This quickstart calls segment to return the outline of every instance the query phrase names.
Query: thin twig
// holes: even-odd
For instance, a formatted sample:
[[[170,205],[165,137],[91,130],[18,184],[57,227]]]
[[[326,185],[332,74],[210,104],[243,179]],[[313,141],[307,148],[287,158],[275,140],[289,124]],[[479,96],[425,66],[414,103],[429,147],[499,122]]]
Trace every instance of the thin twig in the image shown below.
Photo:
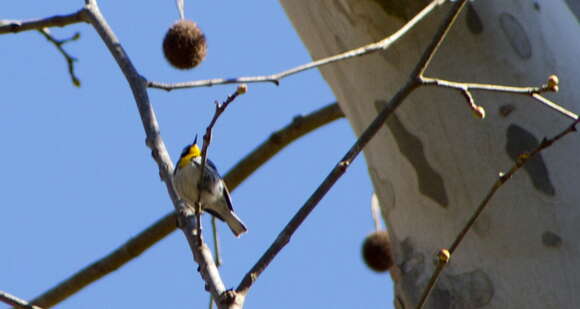
[[[195,207],[196,209],[196,222],[198,231],[197,234],[198,240],[201,244],[201,213],[203,208],[201,204],[201,192],[203,189],[203,182],[207,160],[207,153],[212,137],[212,130],[220,116],[226,109],[238,96],[247,92],[247,85],[240,85],[233,94],[228,96],[228,97],[223,103],[215,102],[215,110],[214,115],[206,129],[206,131],[203,137],[203,145],[201,151],[201,159],[200,174],[198,184],[198,190],[199,192]]]
[[[176,0],[176,5],[177,7],[180,20],[184,20],[185,19],[184,6],[184,0]]]
[[[55,46],[60,53],[64,56],[67,63],[68,71],[71,78],[72,82],[76,87],[80,87],[81,83],[79,78],[75,75],[74,68],[74,62],[78,60],[69,54],[62,46],[67,43],[73,41],[80,39],[80,33],[78,32],[71,37],[67,39],[59,40],[55,39],[49,32],[48,28],[43,28],[38,30],[45,38]]]
[[[297,229],[339,178],[344,174],[348,167],[382,126],[384,122],[413,90],[418,86],[417,81],[413,80],[406,83],[404,87],[399,90],[362,134],[359,138],[346,154],[335,166],[315,191],[279,234],[267,250],[244,277],[236,289],[239,295],[246,295],[252,285],[275,257],[289,241],[291,237]]]
[[[575,119],[574,122],[558,134],[552,138],[542,140],[539,146],[538,146],[530,152],[519,155],[514,165],[507,172],[500,175],[474,213],[449,248],[450,253],[454,252],[462,241],[479,216],[487,206],[492,198],[498,190],[502,186],[522,167],[532,158],[542,151],[550,147],[555,143],[568,134],[576,131],[576,126],[580,121],[580,119]]]
[[[171,91],[169,90],[199,87],[205,87],[217,85],[248,83],[261,83],[268,82],[278,85],[283,78],[311,69],[323,66],[332,63],[388,49],[391,45],[404,35],[438,6],[445,2],[441,0],[434,0],[422,10],[402,27],[391,35],[379,41],[329,57],[318,60],[289,69],[275,74],[260,76],[229,78],[221,78],[184,82],[171,84],[152,81],[147,81],[147,87]]]
[[[42,304],[47,307],[53,306],[73,295],[93,282],[118,269],[141,254],[159,241],[163,239],[176,229],[177,218],[174,211],[167,214],[107,255],[84,268],[34,299],[31,303]],[[233,191],[256,170],[279,152],[283,148],[304,135],[318,128],[344,116],[335,102],[307,115],[296,117],[290,124],[270,135],[270,137],[248,154],[224,175],[224,179],[229,189]],[[217,264],[220,259],[216,259]]]
[[[576,130],[575,126],[580,120],[578,115],[551,101],[540,94],[544,92],[557,92],[559,88],[558,85],[558,77],[554,75],[549,76],[547,84],[537,87],[517,87],[491,84],[469,83],[458,82],[435,78],[423,77],[426,67],[420,71],[418,78],[421,85],[428,85],[449,88],[457,90],[465,97],[470,107],[479,117],[483,118],[485,114],[484,110],[481,106],[477,106],[470,91],[475,90],[499,92],[518,94],[530,96],[546,106],[566,116],[575,120],[569,127],[552,139],[543,141],[538,147],[528,154],[520,155],[514,166],[505,174],[501,175],[456,238],[448,250],[444,249],[439,251],[439,256],[437,265],[424,291],[416,308],[421,309],[426,303],[431,292],[436,284],[439,277],[452,255],[485,208],[491,199],[500,187],[532,157],[558,140],[567,134]],[[457,15],[468,0],[463,0],[455,6],[459,9]]]
[[[420,75],[423,73],[456,19],[458,14],[466,1],[462,1],[454,6],[449,15],[439,29],[426,49],[406,84],[399,90],[383,108],[372,122],[363,132],[355,143],[335,166],[315,191],[279,234],[272,244],[256,263],[244,277],[236,289],[236,292],[241,295],[246,295],[252,285],[275,257],[290,240],[291,237],[297,229],[336,182],[346,171],[349,166],[368,143],[377,133],[387,119],[413,90],[420,86]]]
[[[465,95],[465,92],[476,91],[482,91],[508,93],[528,96],[550,108],[574,120],[578,118],[578,115],[553,102],[540,94],[546,92],[554,92],[558,90],[557,84],[554,85],[546,84],[539,87],[517,87],[491,84],[473,83],[468,83],[452,81],[436,78],[422,77],[420,78],[422,84],[428,86],[432,86],[448,88],[460,91]]]
[[[221,257],[219,239],[219,234],[218,234],[216,218],[217,217],[213,216],[211,218],[212,235],[213,237],[214,259],[218,268],[222,265],[222,261]],[[212,295],[209,295],[209,309],[213,309],[214,300]]]
[[[468,105],[470,109],[471,109],[475,116],[481,119],[485,118],[485,110],[482,106],[478,106],[475,102],[473,96],[469,90],[470,89],[462,89],[461,92],[465,98]]]
[[[462,0],[454,5],[449,14],[436,33],[426,50],[423,54],[418,64],[415,68],[411,76],[414,77],[419,84],[423,78],[424,73],[428,67],[434,56],[438,50],[444,39],[447,35],[452,26],[455,22],[459,14],[463,8],[467,0]]]
[[[424,77],[424,75],[421,79],[422,84],[427,85],[457,89],[462,90],[468,89],[469,90],[480,90],[496,92],[512,93],[519,94],[530,95],[541,91],[541,87],[521,87],[500,85],[477,83],[468,83],[452,81],[436,78]]]
[[[550,139],[543,139],[539,146],[528,153],[521,154],[516,160],[515,164],[507,172],[500,175],[464,226],[453,241],[448,250],[443,249],[441,252],[447,252],[447,259],[439,258],[436,268],[429,281],[418,304],[417,308],[421,309],[426,302],[430,293],[434,287],[440,275],[444,268],[448,263],[449,259],[460,245],[469,231],[473,226],[481,214],[487,207],[495,194],[511,177],[536,155],[542,151],[550,147],[566,135],[576,131],[576,126],[580,121],[580,119],[576,119],[573,123],[557,135]]]
[[[375,231],[377,232],[381,230],[380,209],[378,198],[374,193],[371,199],[371,215],[374,223]]]
[[[15,296],[10,294],[3,291],[0,291],[0,301],[12,306],[16,308],[27,309],[42,309],[41,307],[29,304],[29,303]]]
[[[219,234],[217,228],[217,224],[216,217],[212,215],[211,221],[213,241],[214,253],[214,259],[216,263],[216,266],[219,267],[222,265],[222,260],[220,246],[219,238]]]
[[[572,112],[557,104],[538,93],[534,93],[536,94],[532,94],[532,97],[540,102],[545,105],[572,119],[578,119],[578,115],[577,114]]]
[[[453,6],[445,20],[439,28],[436,35],[433,38],[430,44],[422,55],[421,59],[418,64],[413,71],[412,76],[413,80],[421,86],[423,77],[423,76],[433,58],[436,53],[466,4],[468,0],[461,0],[453,5]],[[425,297],[425,300],[430,292],[430,290]]]
[[[124,74],[130,86],[137,105],[146,135],[146,144],[151,149],[153,157],[159,168],[159,174],[166,185],[167,190],[178,216],[179,225],[189,244],[194,258],[198,265],[199,272],[210,292],[218,300],[225,291],[225,286],[215,265],[209,248],[195,236],[196,227],[192,219],[192,215],[184,204],[178,197],[174,189],[172,176],[173,164],[162,139],[159,133],[159,126],[154,112],[149,100],[145,81],[138,72],[124,50],[120,41],[118,40],[99,10],[96,0],[87,0],[85,7],[88,20],[103,40]]]
[[[84,22],[87,22],[85,14],[85,9],[83,8],[74,13],[66,15],[57,15],[46,18],[22,21],[18,20],[0,20],[0,34],[15,33],[33,30],[38,30],[49,27],[63,27],[72,24]]]

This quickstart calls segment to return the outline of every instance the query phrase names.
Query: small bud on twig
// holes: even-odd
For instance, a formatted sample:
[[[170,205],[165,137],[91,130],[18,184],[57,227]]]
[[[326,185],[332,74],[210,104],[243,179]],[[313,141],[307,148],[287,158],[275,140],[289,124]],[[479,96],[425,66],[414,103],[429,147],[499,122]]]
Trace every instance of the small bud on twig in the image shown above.
[[[548,77],[547,85],[547,89],[551,90],[549,91],[558,92],[559,90],[559,79],[557,75],[556,75],[553,74]]]
[[[448,263],[451,257],[451,256],[450,252],[446,249],[441,249],[437,254],[437,256],[435,262],[436,265],[440,264],[444,264]]]
[[[246,84],[242,84],[240,85],[239,85],[236,91],[238,95],[240,95],[245,94],[248,90],[248,86]]]
[[[481,106],[477,106],[477,105],[472,108],[472,109],[474,116],[480,119],[484,119],[486,115],[485,109]]]

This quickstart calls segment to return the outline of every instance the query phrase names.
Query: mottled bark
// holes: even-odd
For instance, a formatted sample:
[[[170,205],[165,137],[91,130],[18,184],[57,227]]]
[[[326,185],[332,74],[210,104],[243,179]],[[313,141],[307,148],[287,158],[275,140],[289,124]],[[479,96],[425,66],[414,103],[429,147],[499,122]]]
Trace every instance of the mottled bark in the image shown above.
[[[572,121],[526,97],[497,93],[473,92],[476,103],[486,108],[487,116],[484,120],[475,119],[458,91],[430,87],[418,89],[386,123],[365,151],[370,175],[392,238],[396,264],[396,291],[398,307],[413,308],[433,270],[433,254],[449,245],[501,172],[512,166],[517,155],[534,147],[546,136],[554,136]],[[427,303],[429,308],[580,308],[580,297],[577,291],[580,284],[580,243],[576,240],[580,227],[576,220],[580,215],[578,181],[576,176],[580,174],[579,138],[572,135],[534,159],[501,189],[454,255]],[[547,96],[569,109],[580,112],[580,79],[580,40],[575,39],[580,29],[574,13],[563,1],[487,0],[470,3],[425,75],[459,81],[489,83],[519,86],[540,86],[551,73],[559,75],[561,92]],[[380,0],[280,0],[300,36],[315,60],[376,41],[393,32],[425,5],[426,1]],[[376,115],[378,110],[396,91],[407,78],[449,6],[444,6],[387,51],[325,66],[321,70],[355,131],[359,134]]]

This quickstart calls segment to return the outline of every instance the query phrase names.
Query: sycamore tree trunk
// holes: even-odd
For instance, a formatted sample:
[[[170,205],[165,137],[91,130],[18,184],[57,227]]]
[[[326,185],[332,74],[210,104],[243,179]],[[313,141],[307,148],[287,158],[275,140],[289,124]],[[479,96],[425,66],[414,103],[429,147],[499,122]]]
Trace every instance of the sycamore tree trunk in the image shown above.
[[[395,282],[397,308],[413,308],[433,271],[433,256],[438,249],[448,247],[500,173],[512,166],[517,155],[538,145],[542,138],[554,136],[572,121],[526,97],[508,94],[474,92],[476,103],[485,107],[488,116],[482,121],[473,117],[464,100],[457,92],[445,89],[421,88],[410,96],[385,125],[365,150],[368,167],[392,240],[396,264],[392,272]],[[568,136],[533,160],[500,190],[452,258],[431,296],[426,308],[580,308],[580,155],[580,135]],[[572,111],[580,112],[580,28],[574,13],[578,14],[579,5],[558,0],[479,0],[469,4],[427,71],[427,76],[459,81],[524,86],[540,86],[551,73],[560,77],[560,92],[548,96]],[[280,0],[297,31],[314,59],[322,58],[378,40],[393,32],[423,7],[427,0]],[[360,133],[376,115],[380,108],[404,82],[451,5],[445,4],[389,50],[323,67],[321,71],[336,96],[356,133]],[[362,203],[360,211],[369,211]]]

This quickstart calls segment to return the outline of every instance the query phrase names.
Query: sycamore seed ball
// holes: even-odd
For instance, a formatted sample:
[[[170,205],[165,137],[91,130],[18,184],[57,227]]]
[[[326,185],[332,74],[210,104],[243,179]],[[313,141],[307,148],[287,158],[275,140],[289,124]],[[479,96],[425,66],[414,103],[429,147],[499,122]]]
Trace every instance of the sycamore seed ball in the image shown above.
[[[184,70],[193,68],[203,61],[207,52],[207,46],[205,36],[194,21],[187,20],[180,20],[173,25],[171,27],[166,34],[163,43],[163,49],[165,57],[171,65],[178,69]]]
[[[558,92],[559,88],[559,79],[557,75],[550,75],[548,79],[547,86],[551,91]]]
[[[393,259],[391,253],[391,248],[388,233],[385,231],[377,231],[367,236],[364,241],[362,248],[362,253],[363,259],[369,268],[377,272],[386,272],[393,264]]]

